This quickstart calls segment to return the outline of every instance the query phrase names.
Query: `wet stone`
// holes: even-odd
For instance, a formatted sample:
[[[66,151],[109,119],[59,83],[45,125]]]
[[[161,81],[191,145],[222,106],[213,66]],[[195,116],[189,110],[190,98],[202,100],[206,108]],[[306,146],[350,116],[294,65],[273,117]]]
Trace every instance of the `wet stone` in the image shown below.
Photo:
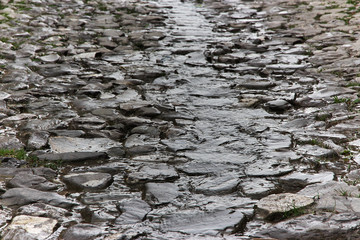
[[[239,184],[239,186],[241,190],[245,195],[245,196],[250,197],[255,199],[259,199],[268,195],[276,191],[276,185],[271,181],[264,179],[258,178],[254,178],[256,179],[251,179],[243,181]]]
[[[4,230],[1,234],[2,239],[23,240],[23,239],[36,240],[40,240],[47,239],[53,232],[54,228],[57,223],[57,221],[53,219],[49,218],[29,216],[24,215],[20,215],[13,218],[11,223]]]
[[[36,203],[36,202],[48,204],[55,206],[67,208],[77,205],[78,204],[67,199],[63,196],[56,193],[48,192],[41,191],[29,188],[13,188],[8,190],[1,196],[0,203],[7,206],[22,206],[27,204]]]
[[[131,199],[129,200],[125,200],[120,202],[118,206],[121,212],[121,215],[116,219],[116,223],[119,224],[131,224],[138,223],[144,221],[147,214],[151,211],[151,207],[144,201],[139,199]]]
[[[181,171],[189,175],[200,175],[213,174],[217,174],[219,171],[220,168],[222,171],[226,171],[237,170],[239,166],[228,164],[215,163],[207,162],[193,161],[180,166],[175,167],[180,171]]]
[[[239,211],[229,210],[217,210],[206,212],[198,211],[194,210],[190,211],[180,211],[176,213],[165,215],[163,218],[163,222],[161,226],[161,231],[166,232],[173,231],[185,233],[190,234],[200,234],[215,235],[222,232],[226,229],[236,230],[238,226],[241,226],[241,224],[245,219],[245,215]]]
[[[276,218],[276,215],[286,213],[294,208],[298,208],[307,207],[314,203],[314,199],[313,198],[295,194],[287,193],[280,194],[273,194],[261,199],[256,205],[257,207],[257,212],[261,218]]]
[[[66,137],[60,136],[58,137],[51,137],[49,140],[49,144],[51,148],[54,152],[60,153],[75,152],[102,152],[107,150],[113,147],[119,147],[123,146],[119,143],[109,139],[105,138],[94,138],[88,139],[84,138],[80,138]]]
[[[27,148],[30,149],[34,150],[43,148],[47,145],[48,139],[50,135],[48,132],[42,131],[40,132],[35,132],[31,134],[27,142]]]
[[[69,189],[90,190],[97,190],[102,189],[107,187],[111,184],[112,180],[112,176],[111,175],[107,173],[93,172],[88,172],[84,173],[73,173],[63,176],[63,180],[66,184]]]
[[[100,227],[95,225],[89,224],[80,223],[70,227],[65,233],[62,238],[65,240],[71,240],[76,239],[80,240],[90,239],[94,239],[104,234],[106,234],[105,233],[104,229]]]
[[[208,177],[201,179],[196,179],[196,183],[195,181],[191,184],[194,189],[195,193],[200,193],[206,195],[217,195],[228,194],[234,192],[240,180],[239,175],[235,173],[228,173],[218,176]]]
[[[359,238],[360,236],[357,226],[360,224],[360,218],[354,213],[343,213],[337,214],[324,212],[326,213],[310,214],[306,215],[278,223],[254,235],[254,237],[262,237],[264,238],[269,237],[277,239],[302,239],[306,240],[317,239],[336,239]]]
[[[62,208],[42,203],[33,203],[35,204],[31,204],[23,206],[17,209],[17,215],[25,215],[32,216],[45,217],[55,219],[59,221],[61,221],[70,215],[68,211]]]
[[[20,174],[16,174],[11,180],[6,183],[7,187],[12,188],[31,188],[42,191],[48,191],[55,190],[60,186],[57,184],[55,184],[47,180],[46,178],[32,174],[22,173]]]
[[[293,168],[289,165],[291,164],[285,164],[285,162],[280,162],[275,159],[270,159],[266,161],[264,160],[263,160],[256,163],[250,164],[246,169],[245,173],[249,176],[254,177],[279,176],[287,174],[293,171]]]
[[[159,205],[168,203],[172,202],[175,198],[179,196],[180,194],[178,187],[173,183],[146,183],[145,186],[145,200],[151,205]]]
[[[308,185],[316,183],[323,183],[331,181],[335,180],[334,179],[334,173],[332,172],[326,172],[314,174],[310,174],[297,172],[295,172],[288,175],[284,176],[279,179],[280,184],[281,184],[283,189],[287,191],[294,192],[300,191],[300,190]]]
[[[317,198],[321,198],[324,196],[339,196],[343,195],[352,196],[359,196],[360,192],[357,186],[353,186],[349,185],[344,182],[343,182],[329,181],[331,182],[319,183],[309,185],[300,191],[299,190],[298,194],[310,197]]]
[[[65,152],[63,153],[49,153],[38,155],[39,160],[53,161],[72,162],[92,161],[97,160],[103,160],[108,158],[107,154],[103,152]]]
[[[165,164],[159,164],[155,165],[150,165],[142,167],[137,171],[135,172],[131,172],[127,177],[127,183],[131,184],[135,184],[144,182],[155,181],[173,181],[179,178],[179,176],[174,167],[169,166]]]

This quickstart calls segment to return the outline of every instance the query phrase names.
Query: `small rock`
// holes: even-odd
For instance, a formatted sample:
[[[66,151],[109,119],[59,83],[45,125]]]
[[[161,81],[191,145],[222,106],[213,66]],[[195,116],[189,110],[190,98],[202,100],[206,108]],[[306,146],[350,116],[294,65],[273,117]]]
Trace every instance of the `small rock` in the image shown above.
[[[135,184],[143,182],[154,181],[172,181],[180,177],[174,168],[165,164],[158,164],[156,165],[151,165],[142,167],[136,172],[132,172],[128,175],[127,180],[127,182],[131,184]]]
[[[57,207],[42,203],[33,203],[35,204],[31,204],[23,206],[17,209],[16,213],[18,214],[16,215],[25,215],[43,217],[52,218],[57,220],[60,221],[68,215],[69,215],[69,212],[63,208]]]
[[[102,228],[95,225],[89,224],[85,224],[81,223],[70,227],[65,233],[63,237],[63,240],[76,240],[74,239],[81,240],[87,240],[94,239],[104,234],[105,234],[105,232]]]
[[[51,54],[49,55],[42,56],[41,55],[40,60],[46,63],[54,63],[60,60],[61,57],[57,54]]]
[[[265,107],[266,107],[273,111],[280,112],[284,112],[286,110],[290,109],[292,106],[288,101],[279,99],[280,100],[275,100],[267,102],[265,105]]]
[[[146,183],[145,186],[145,200],[152,205],[165,204],[170,202],[180,195],[178,188],[174,183]]]
[[[27,148],[30,150],[35,150],[40,149],[46,146],[48,141],[49,136],[50,136],[48,132],[42,131],[40,132],[35,132],[31,133],[31,134],[28,140],[27,144]]]
[[[39,160],[53,161],[72,162],[92,161],[97,160],[103,160],[108,158],[107,154],[103,152],[65,152],[63,153],[54,153],[42,154],[38,156]]]
[[[171,231],[175,231],[190,234],[200,234],[215,235],[226,230],[232,229],[234,230],[238,228],[245,219],[245,215],[239,211],[233,210],[216,210],[208,212],[205,212],[193,210],[186,211],[181,211],[176,213],[165,215],[163,219],[163,223],[161,227],[161,230],[166,232]]]
[[[291,211],[292,209],[305,207],[309,206],[314,203],[314,198],[308,197],[302,195],[287,193],[283,193],[281,194],[273,194],[261,199],[257,204],[258,213],[261,218],[270,218],[277,217],[276,215],[285,213]]]
[[[41,240],[46,239],[53,233],[55,225],[58,224],[56,220],[49,218],[29,216],[24,215],[20,215],[13,218],[12,222],[5,228],[1,234],[2,239],[7,240]]]
[[[243,182],[239,185],[243,193],[248,197],[254,198],[255,199],[259,199],[268,195],[276,190],[276,187],[274,183],[265,179],[257,178],[255,179],[250,179]]]
[[[59,136],[57,137],[51,137],[49,140],[49,144],[51,148],[54,152],[60,153],[73,152],[103,152],[113,147],[120,147],[123,145],[120,143],[107,138],[93,138],[89,139],[85,138],[76,138]]]
[[[28,204],[34,203],[36,202],[49,204],[55,206],[67,208],[77,205],[76,203],[67,199],[63,196],[56,193],[49,192],[45,192],[29,188],[14,188],[7,190],[2,196],[1,194],[0,203],[7,206],[22,206]]]
[[[229,194],[235,191],[238,184],[240,180],[240,176],[237,174],[231,173],[227,173],[229,174],[224,174],[220,176],[207,177],[200,180],[201,181],[196,181],[192,184],[194,189],[196,193],[200,193],[206,195],[218,195]]]
[[[332,172],[326,172],[315,174],[309,174],[297,172],[295,172],[288,175],[284,176],[279,179],[280,184],[281,184],[285,191],[297,192],[308,185],[316,183],[323,183],[331,181],[334,179],[334,173]]]
[[[306,215],[278,223],[266,229],[261,231],[253,236],[263,238],[270,237],[276,239],[300,239],[304,240],[323,239],[356,239],[360,238],[360,234],[357,227],[360,225],[360,218],[354,213],[346,213],[336,214],[332,212],[330,213],[324,212],[326,213],[310,214]]]
[[[84,173],[73,173],[63,176],[63,180],[66,184],[69,189],[91,190],[94,190],[103,189],[107,187],[111,184],[112,180],[112,176],[111,175],[107,173],[95,172],[88,172]]]
[[[56,190],[58,187],[58,185],[51,182],[46,179],[46,178],[32,174],[24,173],[23,173],[15,175],[8,183],[7,181],[7,187],[12,188],[31,188],[36,189],[42,191],[47,191]]]
[[[151,207],[144,201],[139,199],[131,199],[129,200],[121,201],[118,206],[121,212],[121,215],[116,219],[116,223],[119,224],[131,224],[138,223],[143,221],[147,214],[147,213],[151,211]]]

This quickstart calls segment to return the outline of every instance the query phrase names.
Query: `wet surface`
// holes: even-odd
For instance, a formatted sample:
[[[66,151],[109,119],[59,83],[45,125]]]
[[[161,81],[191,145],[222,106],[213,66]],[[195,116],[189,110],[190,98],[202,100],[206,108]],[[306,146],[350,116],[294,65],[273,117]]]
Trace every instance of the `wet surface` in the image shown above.
[[[5,153],[2,158],[0,172],[3,211],[0,218],[3,239],[244,239],[260,238],[291,239],[323,239],[331,236],[335,239],[343,239],[358,233],[359,190],[358,113],[359,67],[356,16],[351,9],[360,3],[340,1],[337,6],[316,1],[290,3],[279,1],[186,1],[170,0],[148,1],[53,1],[49,4],[40,0],[25,2],[12,1],[0,4],[0,34],[0,50],[0,89],[1,149],[25,149],[28,157]],[[330,223],[320,231],[313,227],[321,222]],[[38,236],[30,229],[37,223]],[[17,223],[25,218],[28,223],[22,226]],[[336,232],[340,221],[343,225],[342,231]]]

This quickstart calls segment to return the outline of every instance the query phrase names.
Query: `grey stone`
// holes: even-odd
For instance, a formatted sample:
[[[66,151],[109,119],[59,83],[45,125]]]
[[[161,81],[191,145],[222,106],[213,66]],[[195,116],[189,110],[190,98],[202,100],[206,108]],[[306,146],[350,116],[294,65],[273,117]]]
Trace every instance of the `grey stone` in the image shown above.
[[[270,218],[277,217],[274,215],[286,213],[295,208],[301,208],[310,206],[314,203],[314,199],[310,197],[303,196],[303,195],[287,193],[280,194],[273,194],[261,199],[256,204],[259,216],[262,218]]]
[[[103,189],[109,186],[113,180],[111,175],[107,173],[95,172],[87,172],[83,173],[73,173],[63,176],[63,180],[66,184],[69,189],[90,190],[96,190]]]
[[[228,164],[215,163],[209,162],[196,161],[192,161],[181,166],[179,166],[175,167],[180,171],[184,172],[189,175],[200,175],[213,174],[217,174],[220,168],[222,171],[226,171],[237,170],[239,166]]]
[[[36,202],[48,204],[55,206],[67,208],[77,205],[76,203],[72,201],[67,199],[63,196],[56,193],[49,192],[45,192],[29,188],[13,188],[8,190],[2,195],[1,194],[0,203],[7,206],[22,206],[27,204],[36,203]]]
[[[172,231],[181,232],[189,234],[198,234],[215,235],[222,232],[226,229],[230,229],[234,230],[245,220],[245,216],[240,211],[226,210],[216,210],[208,212],[205,212],[193,210],[186,211],[179,211],[178,213],[168,214],[163,217],[163,222],[161,228],[161,230],[165,232]]]
[[[315,174],[309,174],[297,172],[295,172],[288,175],[284,176],[279,179],[279,181],[283,188],[287,191],[297,192],[308,185],[316,183],[322,183],[329,182],[334,180],[334,173],[332,172],[326,172]]]
[[[53,232],[57,221],[53,219],[49,218],[29,216],[24,215],[20,215],[13,218],[11,223],[5,228],[1,234],[2,239],[11,240],[40,240],[47,239]]]
[[[144,182],[155,181],[172,181],[178,178],[179,178],[179,176],[174,167],[169,166],[165,164],[158,164],[154,165],[151,165],[142,167],[136,172],[131,172],[127,177],[126,181],[131,184],[135,184]]]
[[[60,56],[57,54],[51,54],[49,55],[42,56],[41,55],[40,60],[46,63],[54,63],[60,60]]]
[[[48,153],[39,155],[38,158],[41,160],[52,161],[73,162],[91,161],[98,160],[103,160],[108,158],[107,154],[103,152],[65,152],[63,153]]]
[[[293,171],[293,169],[290,165],[285,163],[286,162],[280,162],[275,159],[269,159],[267,160],[262,160],[255,163],[251,164],[246,168],[245,173],[249,176],[253,177],[280,176],[287,174]]]
[[[31,204],[23,206],[17,209],[16,214],[19,215],[23,215],[34,216],[50,218],[55,219],[59,221],[61,221],[67,217],[67,216],[71,216],[68,211],[62,208],[42,203],[33,203],[35,204]]]
[[[43,148],[47,145],[48,139],[50,135],[48,132],[42,131],[41,132],[37,132],[31,133],[31,134],[28,140],[27,144],[27,148],[31,150],[34,150]]]
[[[354,213],[343,213],[339,214],[333,213],[321,213],[317,214],[309,214],[275,224],[267,229],[261,231],[257,234],[254,234],[254,237],[263,237],[261,238],[269,237],[277,239],[294,239],[298,240],[303,239],[303,240],[320,239],[332,239],[336,240],[347,239],[356,239],[360,237],[360,233],[357,226],[360,224],[360,218]]]
[[[207,177],[202,179],[197,179],[192,183],[192,187],[193,187],[196,193],[200,193],[206,195],[216,195],[229,194],[235,191],[237,186],[240,181],[240,177],[237,173],[229,173],[218,176]]]
[[[149,204],[154,205],[158,205],[169,203],[181,194],[180,193],[178,187],[173,183],[146,183],[145,186],[145,199]]]
[[[95,225],[89,224],[80,223],[70,227],[65,233],[63,236],[63,240],[75,240],[73,239],[82,240],[87,240],[94,239],[104,234],[106,234],[105,233],[104,229],[100,227]]]
[[[36,189],[42,191],[48,191],[55,190],[60,186],[57,184],[55,184],[47,180],[46,178],[32,174],[24,173],[19,173],[21,174],[16,174],[11,180],[7,182],[7,187],[12,188],[31,188]]]
[[[116,219],[116,223],[119,224],[132,224],[142,222],[145,218],[147,214],[151,211],[151,207],[144,201],[139,199],[131,199],[129,200],[125,200],[120,202],[118,206],[121,212],[121,215]]]
[[[239,186],[241,190],[245,195],[245,196],[250,197],[255,199],[259,199],[268,195],[272,193],[276,190],[276,185],[271,181],[264,179],[258,178],[254,178],[256,179],[251,179],[243,181],[239,184]]]
[[[350,186],[347,184],[343,182],[329,181],[331,182],[319,183],[309,185],[300,191],[299,190],[298,194],[314,198],[321,198],[324,196],[339,196],[344,194],[342,193],[348,193],[345,195],[352,196],[359,196],[360,192],[357,186]]]
[[[107,138],[93,138],[89,139],[85,138],[76,138],[59,136],[57,137],[51,137],[49,140],[49,144],[52,150],[57,153],[76,152],[103,152],[113,147],[122,147],[121,143],[112,140]]]

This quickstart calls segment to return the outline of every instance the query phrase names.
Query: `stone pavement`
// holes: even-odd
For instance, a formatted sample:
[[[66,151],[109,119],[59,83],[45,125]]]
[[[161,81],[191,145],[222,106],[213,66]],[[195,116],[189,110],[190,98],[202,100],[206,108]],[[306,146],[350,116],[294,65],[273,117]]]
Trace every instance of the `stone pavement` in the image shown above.
[[[80,239],[309,239],[360,239],[360,155],[359,118],[360,60],[360,0],[253,1],[249,0],[160,0],[156,1],[92,0],[0,0],[0,205],[0,232],[2,239],[22,240],[27,239],[67,240]]]

